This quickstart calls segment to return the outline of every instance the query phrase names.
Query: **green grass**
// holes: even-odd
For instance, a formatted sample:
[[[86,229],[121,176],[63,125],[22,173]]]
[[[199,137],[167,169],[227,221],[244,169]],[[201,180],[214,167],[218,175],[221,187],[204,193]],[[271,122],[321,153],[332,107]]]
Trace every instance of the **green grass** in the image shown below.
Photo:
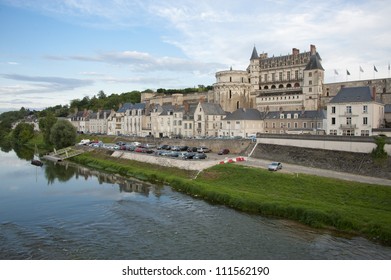
[[[149,181],[167,183],[175,189],[217,204],[222,204],[243,211],[269,216],[280,217],[295,220],[313,227],[335,229],[343,232],[361,235],[386,245],[391,245],[391,187],[373,185],[327,178],[301,174],[297,176],[280,172],[275,172],[233,164],[227,165],[218,165],[203,171],[194,181],[195,172],[115,158],[101,152],[92,152],[75,157],[73,161],[104,171],[117,173],[126,176],[130,176]]]
[[[379,186],[301,174],[297,177],[294,175],[251,168],[235,165],[218,165],[202,173],[196,181],[200,190],[198,195],[215,202],[222,203],[241,210],[266,215],[271,215],[296,220],[313,227],[337,229],[346,232],[357,233],[391,246],[391,188],[386,186]]]

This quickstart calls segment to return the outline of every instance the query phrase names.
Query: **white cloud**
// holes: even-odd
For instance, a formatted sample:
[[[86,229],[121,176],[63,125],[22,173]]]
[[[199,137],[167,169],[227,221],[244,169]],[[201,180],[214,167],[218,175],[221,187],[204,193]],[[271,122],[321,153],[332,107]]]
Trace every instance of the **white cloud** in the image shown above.
[[[43,93],[64,91],[76,89],[76,88],[88,86],[93,84],[93,81],[89,80],[84,80],[71,78],[55,77],[33,76],[22,75],[14,74],[2,74],[1,77],[5,79],[19,81],[24,83],[19,85],[7,86],[0,87],[0,95],[19,94]]]
[[[124,51],[120,52],[113,52],[101,53],[95,56],[79,55],[75,55],[64,57],[46,55],[45,58],[53,60],[72,60],[88,62],[98,62],[116,65],[124,65],[128,67],[133,71],[137,72],[171,71],[179,72],[181,71],[190,72],[209,73],[225,66],[223,64],[215,63],[206,63],[199,61],[174,57],[163,56],[161,57],[152,55],[146,52],[130,51]]]

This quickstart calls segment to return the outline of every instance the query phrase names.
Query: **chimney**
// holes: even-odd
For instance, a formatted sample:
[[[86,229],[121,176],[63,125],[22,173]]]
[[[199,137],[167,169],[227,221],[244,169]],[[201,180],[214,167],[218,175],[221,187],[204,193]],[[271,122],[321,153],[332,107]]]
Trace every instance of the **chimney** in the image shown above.
[[[299,49],[295,48],[293,48],[292,51],[292,55],[299,55]]]
[[[205,101],[205,96],[201,96],[199,99],[200,104],[201,103],[204,103]]]
[[[316,46],[311,44],[310,47],[310,49],[311,55],[315,55],[316,53]]]
[[[186,101],[184,101],[184,112],[187,113],[189,112],[189,103]]]
[[[376,101],[376,96],[377,98],[376,93],[376,88],[374,85],[372,88],[372,100],[375,101]]]

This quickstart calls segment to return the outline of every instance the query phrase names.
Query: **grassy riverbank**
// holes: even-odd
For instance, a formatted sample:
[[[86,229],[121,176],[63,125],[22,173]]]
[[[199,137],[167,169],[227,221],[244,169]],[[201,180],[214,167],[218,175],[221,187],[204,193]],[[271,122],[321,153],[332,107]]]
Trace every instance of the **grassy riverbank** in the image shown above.
[[[114,158],[101,152],[94,152],[81,155],[73,159],[74,161],[100,170],[157,182],[164,182],[171,185],[174,189],[196,196],[214,203],[223,204],[239,210],[263,215],[267,215],[295,220],[314,227],[335,229],[340,231],[364,236],[390,246],[391,242],[391,187],[371,185],[301,174],[297,177],[293,175],[236,165],[218,165],[204,171],[194,180],[194,172]]]

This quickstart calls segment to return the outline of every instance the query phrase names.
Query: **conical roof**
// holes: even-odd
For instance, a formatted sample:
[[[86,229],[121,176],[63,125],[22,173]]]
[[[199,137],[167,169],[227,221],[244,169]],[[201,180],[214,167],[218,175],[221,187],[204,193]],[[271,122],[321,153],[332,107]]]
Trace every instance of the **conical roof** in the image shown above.
[[[257,59],[259,58],[257,51],[255,46],[254,46],[250,60]]]
[[[322,68],[320,56],[316,53],[310,57],[310,60],[306,66],[307,67],[303,70],[312,70],[319,69],[324,71],[323,66]]]

